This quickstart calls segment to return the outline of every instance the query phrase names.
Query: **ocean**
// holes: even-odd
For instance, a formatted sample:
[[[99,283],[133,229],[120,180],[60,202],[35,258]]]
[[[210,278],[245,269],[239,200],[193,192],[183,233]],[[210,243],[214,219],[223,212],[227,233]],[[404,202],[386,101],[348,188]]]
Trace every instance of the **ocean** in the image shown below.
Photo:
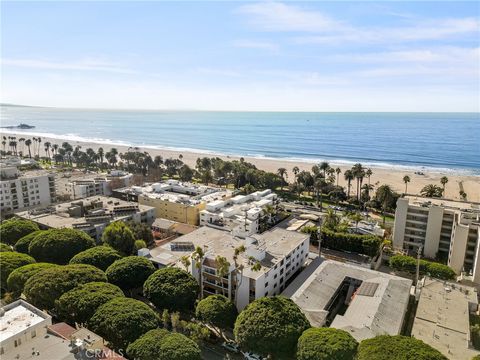
[[[480,175],[480,115],[476,113],[332,113],[310,112],[219,112],[197,111],[152,111],[63,109],[1,105],[1,125],[5,126],[23,123],[36,126],[29,130],[0,130],[4,132],[25,133],[25,136],[39,136],[100,143],[107,147],[116,145],[139,146],[150,148],[162,148],[205,153],[281,159],[292,161],[329,161],[335,164],[351,164],[359,162],[372,167],[420,169],[457,172]]]

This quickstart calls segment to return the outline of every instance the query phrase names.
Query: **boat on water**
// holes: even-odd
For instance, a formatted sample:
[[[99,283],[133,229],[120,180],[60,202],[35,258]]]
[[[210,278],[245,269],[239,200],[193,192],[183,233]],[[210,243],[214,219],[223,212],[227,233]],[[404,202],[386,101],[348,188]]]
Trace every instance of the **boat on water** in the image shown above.
[[[12,129],[31,129],[36,127],[34,126],[22,123],[18,124],[20,125],[4,126],[1,128]]]

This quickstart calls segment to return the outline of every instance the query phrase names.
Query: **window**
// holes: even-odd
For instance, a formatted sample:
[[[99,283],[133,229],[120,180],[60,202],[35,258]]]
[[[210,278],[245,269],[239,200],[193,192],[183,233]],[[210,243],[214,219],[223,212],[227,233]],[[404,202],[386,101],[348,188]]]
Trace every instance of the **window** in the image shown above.
[[[284,273],[284,269],[281,269],[280,274],[282,275]]]
[[[281,279],[280,277],[280,284],[282,284],[284,280],[283,276]]]
[[[277,287],[277,283],[275,283],[274,286],[275,289]]]
[[[269,284],[267,281],[265,284],[265,286],[266,288]]]
[[[274,279],[276,279],[278,275],[279,274],[275,274],[274,277]]]

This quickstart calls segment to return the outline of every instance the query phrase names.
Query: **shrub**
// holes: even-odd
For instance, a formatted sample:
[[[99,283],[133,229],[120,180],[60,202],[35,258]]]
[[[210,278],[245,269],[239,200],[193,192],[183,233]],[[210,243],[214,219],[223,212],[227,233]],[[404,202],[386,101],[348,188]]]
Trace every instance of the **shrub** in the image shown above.
[[[24,288],[24,293],[28,301],[38,308],[50,310],[54,309],[55,301],[62,295],[68,291],[82,284],[93,282],[107,282],[104,272],[90,265],[78,264],[53,267],[40,271],[29,278],[26,282]]]
[[[183,335],[178,333],[171,333],[163,329],[156,329],[148,332],[127,347],[127,354],[130,358],[140,360],[202,360],[201,353],[199,346],[194,341]]]
[[[222,295],[210,295],[198,303],[196,307],[196,317],[202,321],[206,322],[215,327],[222,329],[233,328],[237,315],[237,310],[233,302],[224,296]]]
[[[455,278],[456,274],[451,268],[446,265],[421,259],[419,268],[420,274],[425,274],[429,273],[431,277],[438,278],[444,280],[450,280]],[[403,271],[411,273],[416,273],[417,259],[409,256],[401,255],[395,255],[390,257],[389,264],[394,270]]]
[[[36,236],[31,242],[29,246],[29,254],[34,257],[37,261],[47,262],[59,264],[67,264],[73,256],[87,249],[95,246],[95,243],[93,239],[85,233],[79,230],[63,228],[65,229],[50,229],[43,232]]]
[[[143,257],[133,256],[129,256],[121,259],[117,260],[107,268],[106,273],[109,282],[114,284],[126,291],[129,291],[136,288],[142,287],[144,283],[150,275],[154,273],[155,268],[149,260]]]
[[[4,243],[0,243],[0,252],[9,252],[13,251],[12,247],[9,245]]]
[[[356,354],[358,343],[347,331],[331,328],[311,328],[306,330],[305,330],[298,340],[297,351],[297,360],[353,360]]]
[[[335,232],[324,227],[322,227],[322,246],[335,250],[345,251],[349,251],[368,255],[373,257],[378,253],[382,240],[380,237],[369,235],[362,235],[346,233],[341,233]]]
[[[94,315],[99,306],[117,297],[124,297],[124,294],[120,288],[112,284],[101,282],[92,282],[80,285],[65,293],[56,301],[56,307],[59,317],[68,322],[84,324]]]
[[[133,234],[129,227],[123,222],[118,221],[110,224],[106,227],[103,233],[102,238],[103,242],[118,251],[124,255],[130,255],[134,253],[135,249],[135,239]]]
[[[14,270],[26,265],[30,264],[35,263],[35,259],[34,259],[28,255],[20,253],[14,252],[0,252],[0,284],[3,289],[7,289],[7,280],[9,276]]]
[[[70,264],[88,264],[96,267],[104,271],[114,262],[120,259],[121,255],[114,249],[109,246],[97,246],[92,248],[88,249],[77,254],[70,260]]]
[[[59,265],[47,263],[33,263],[18,268],[11,272],[7,280],[7,284],[8,290],[13,292],[17,294],[21,294],[23,292],[26,281],[32,276],[41,271]]]
[[[472,342],[475,349],[480,350],[480,324],[477,323],[477,324],[472,325],[470,328]]]
[[[235,338],[242,348],[264,355],[268,354],[280,358],[292,358],[294,355],[298,339],[304,331],[310,327],[309,322],[299,308],[292,300],[279,296],[273,297],[266,297],[255,300],[244,309],[237,318],[234,330]]]
[[[127,298],[115,298],[100,306],[88,323],[88,328],[104,338],[117,349],[126,349],[128,345],[147,332],[158,327],[159,323],[159,319],[157,313],[144,303],[135,299]]]
[[[27,254],[29,253],[29,246],[30,244],[36,236],[44,232],[43,230],[39,230],[31,233],[19,239],[14,246],[15,251]]]
[[[39,231],[38,225],[31,221],[18,218],[13,218],[3,222],[0,226],[0,238],[1,242],[11,245],[15,245],[16,242],[21,238],[35,231]]]
[[[156,271],[144,282],[144,294],[157,308],[162,309],[185,311],[192,310],[199,293],[199,287],[195,278],[187,272],[177,268],[167,267]]]
[[[147,245],[145,241],[143,240],[136,240],[135,243],[135,247],[136,251],[137,251],[143,248],[147,248]]]
[[[399,360],[408,360],[412,359],[419,360],[446,360],[448,359],[437,350],[426,344],[422,341],[414,338],[413,337],[381,335],[374,338],[363,340],[358,347],[357,360],[388,360],[392,359]]]

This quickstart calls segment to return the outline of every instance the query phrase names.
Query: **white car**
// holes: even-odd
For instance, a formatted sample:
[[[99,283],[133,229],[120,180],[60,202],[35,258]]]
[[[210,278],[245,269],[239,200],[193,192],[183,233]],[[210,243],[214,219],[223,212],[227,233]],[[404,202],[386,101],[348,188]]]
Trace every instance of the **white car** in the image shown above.
[[[251,352],[247,352],[243,354],[245,360],[264,360],[262,359],[264,358],[259,355],[255,354]]]
[[[221,346],[226,350],[235,353],[240,353],[240,349],[238,345],[234,342],[223,342]]]

